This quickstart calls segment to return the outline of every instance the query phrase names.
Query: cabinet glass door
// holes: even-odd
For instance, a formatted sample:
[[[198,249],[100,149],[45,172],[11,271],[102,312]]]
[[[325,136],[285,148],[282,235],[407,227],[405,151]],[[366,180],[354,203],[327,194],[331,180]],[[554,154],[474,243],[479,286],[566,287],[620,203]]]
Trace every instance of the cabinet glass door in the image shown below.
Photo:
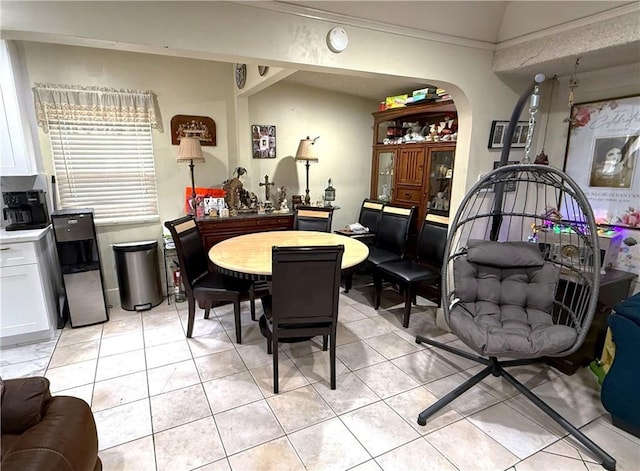
[[[455,150],[451,149],[443,150],[438,150],[434,149],[430,151],[430,170],[429,181],[428,204],[430,212],[444,214],[449,214],[449,208],[452,182]]]
[[[377,191],[374,197],[382,201],[390,201],[393,195],[394,165],[395,150],[390,149],[388,150],[377,150]]]

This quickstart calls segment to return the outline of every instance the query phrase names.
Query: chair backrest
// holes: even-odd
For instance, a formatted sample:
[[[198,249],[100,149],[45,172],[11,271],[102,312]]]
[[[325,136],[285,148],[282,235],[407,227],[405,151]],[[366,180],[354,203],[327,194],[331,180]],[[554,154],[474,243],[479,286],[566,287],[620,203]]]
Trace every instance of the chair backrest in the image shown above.
[[[333,212],[333,207],[298,207],[295,212],[294,217],[294,230],[300,230],[326,232],[331,232],[331,228]]]
[[[327,322],[336,322],[338,313],[339,289],[341,274],[341,266],[344,249],[343,245],[328,246],[272,247],[272,322],[276,324],[301,323],[305,324]]]
[[[515,311],[520,311],[523,315],[527,315],[526,311],[535,311],[551,315],[554,303],[554,298],[560,271],[553,263],[545,262],[537,244],[526,242],[499,242],[469,239],[467,254],[459,256],[454,262],[454,277],[456,281],[456,295],[463,303],[474,303],[479,310],[476,314],[499,313],[507,308],[512,317]]]
[[[423,224],[418,239],[417,252],[417,256],[420,261],[428,264],[440,270],[443,264],[448,231],[448,226],[431,220],[428,214],[423,222]]]
[[[174,220],[165,222],[165,226],[170,232],[176,248],[181,276],[188,295],[191,292],[193,283],[203,275],[209,272],[208,266],[207,255],[195,219],[192,215],[190,215]]]
[[[368,228],[371,233],[377,233],[384,205],[384,203],[375,200],[365,199],[362,204],[358,221],[361,225]]]
[[[383,209],[377,233],[376,244],[376,248],[387,250],[398,254],[402,257],[404,257],[410,226],[415,210],[414,205],[409,208],[390,205],[386,204]]]

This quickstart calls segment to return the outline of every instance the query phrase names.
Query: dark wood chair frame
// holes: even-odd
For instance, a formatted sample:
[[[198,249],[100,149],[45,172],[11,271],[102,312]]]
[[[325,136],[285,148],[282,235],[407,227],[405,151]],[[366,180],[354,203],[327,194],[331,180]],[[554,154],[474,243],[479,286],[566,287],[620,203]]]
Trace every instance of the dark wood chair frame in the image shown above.
[[[371,199],[364,199],[360,211],[358,222],[363,226],[368,228],[369,232],[365,234],[355,234],[351,237],[357,238],[368,245],[375,245],[375,240],[385,203],[383,202]]]
[[[330,207],[307,207],[305,206],[296,208],[294,215],[294,230],[305,230],[323,232],[331,232],[332,219],[334,208]]]
[[[378,264],[376,260],[376,254],[381,252],[387,252],[394,256],[390,259],[385,261],[393,261],[404,260],[411,222],[414,216],[416,210],[415,206],[404,207],[387,204],[383,208],[376,236],[375,244],[370,250],[369,256],[363,265],[364,269],[373,274],[375,269]],[[352,285],[352,273],[345,276],[345,293],[351,289]]]
[[[408,328],[409,324],[412,303],[416,305],[416,296],[417,288],[420,283],[429,283],[437,294],[433,299],[439,308],[441,304],[440,286],[441,268],[443,263],[448,229],[446,225],[430,221],[428,214],[423,223],[417,242],[417,258],[413,260],[407,260],[383,263],[377,266],[374,272],[375,300],[375,309],[379,309],[380,303],[383,279],[398,284],[404,292],[405,298],[403,321],[403,327]]]
[[[218,273],[211,269],[203,243],[195,219],[192,214],[175,220],[165,222],[165,226],[171,233],[176,249],[179,265],[188,303],[188,314],[187,337],[192,338],[195,316],[195,302],[205,309],[204,318],[209,319],[211,306],[220,304],[233,303],[236,335],[236,343],[241,344],[241,311],[240,302],[244,300],[250,300],[251,317],[255,321],[255,294],[252,282],[245,280],[237,280]]]
[[[294,339],[309,338],[318,335],[323,335],[323,351],[326,351],[329,343],[330,365],[330,389],[336,389],[336,332],[337,328],[341,267],[344,250],[343,244],[333,246],[273,247],[272,258],[272,296],[270,306],[266,315],[270,319],[266,322],[268,353],[273,355],[273,371],[274,393],[279,393],[278,370],[278,342]]]

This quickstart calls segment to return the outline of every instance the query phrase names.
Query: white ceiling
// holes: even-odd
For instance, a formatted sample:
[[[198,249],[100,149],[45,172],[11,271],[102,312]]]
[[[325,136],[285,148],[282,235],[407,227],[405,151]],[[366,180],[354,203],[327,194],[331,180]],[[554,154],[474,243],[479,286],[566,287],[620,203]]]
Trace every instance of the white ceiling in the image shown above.
[[[348,24],[412,34],[418,37],[438,37],[451,41],[473,41],[480,47],[493,47],[528,40],[535,36],[549,34],[576,21],[589,21],[589,17],[637,2],[621,1],[557,1],[553,2],[519,1],[516,9],[509,6],[515,2],[501,1],[452,1],[318,1],[270,2],[272,7],[302,15],[309,15],[348,25]],[[424,83],[381,75],[374,78],[357,77],[318,72],[298,71],[284,81],[377,100],[423,87]],[[595,52],[588,62],[600,69],[637,61],[640,55],[637,43],[602,52]],[[560,70],[558,61],[548,64],[549,71],[536,70],[561,75],[570,73],[574,61],[568,61]],[[554,14],[540,14],[542,6],[549,7],[552,2]],[[525,22],[513,16],[524,14],[528,17]],[[522,74],[530,74],[529,70]]]

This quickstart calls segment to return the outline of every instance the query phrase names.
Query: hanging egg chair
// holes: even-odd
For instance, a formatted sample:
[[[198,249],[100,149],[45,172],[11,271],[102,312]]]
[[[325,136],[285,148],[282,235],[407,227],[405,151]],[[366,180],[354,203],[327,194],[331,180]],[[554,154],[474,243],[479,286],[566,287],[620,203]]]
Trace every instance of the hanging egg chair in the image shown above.
[[[485,368],[420,414],[417,423],[424,425],[429,417],[489,375],[501,376],[596,455],[608,470],[614,470],[616,461],[509,373],[505,368],[544,361],[549,357],[564,357],[576,351],[584,341],[595,312],[600,279],[600,260],[596,225],[590,205],[583,192],[569,176],[554,167],[529,163],[529,155],[539,99],[539,85],[545,78],[539,75],[516,105],[507,130],[500,166],[482,177],[464,197],[450,225],[442,271],[442,303],[445,319],[452,332],[478,355],[471,354],[421,336],[416,337],[416,343],[425,343],[483,364]],[[524,161],[515,165],[508,165],[511,139],[522,109],[531,96],[529,125]]]

